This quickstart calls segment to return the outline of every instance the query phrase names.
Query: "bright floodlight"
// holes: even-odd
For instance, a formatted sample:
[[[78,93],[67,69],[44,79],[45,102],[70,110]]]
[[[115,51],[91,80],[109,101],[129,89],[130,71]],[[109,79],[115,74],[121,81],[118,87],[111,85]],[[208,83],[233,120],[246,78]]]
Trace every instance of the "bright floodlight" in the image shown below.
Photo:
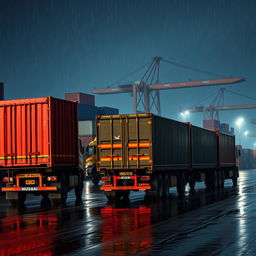
[[[241,127],[244,121],[244,118],[241,117],[236,120],[236,124],[238,127],[239,129]]]
[[[191,113],[187,110],[184,111],[179,114],[184,118],[185,118]]]
[[[247,129],[244,133],[245,136],[247,137],[249,133],[249,131]]]

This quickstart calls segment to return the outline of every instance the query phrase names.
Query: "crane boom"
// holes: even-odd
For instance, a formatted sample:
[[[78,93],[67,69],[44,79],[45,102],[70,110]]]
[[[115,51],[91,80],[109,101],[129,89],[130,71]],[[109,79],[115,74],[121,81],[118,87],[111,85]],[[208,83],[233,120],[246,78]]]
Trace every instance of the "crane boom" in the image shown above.
[[[244,105],[238,105],[222,106],[209,106],[207,107],[199,106],[188,109],[186,109],[187,111],[192,112],[204,112],[204,109],[207,108],[211,108],[215,111],[220,111],[233,110],[250,109],[256,109],[256,104],[248,104]]]
[[[232,84],[241,82],[246,80],[243,78],[221,78],[223,79],[204,80],[191,81],[183,82],[178,82],[163,84],[157,84],[149,85],[149,88],[152,90],[160,90],[171,89],[188,88],[206,86],[212,86],[228,84]]]
[[[205,86],[212,86],[228,84],[233,84],[241,82],[246,80],[243,78],[224,78],[222,79],[202,80],[193,81],[177,82],[162,84],[154,84],[148,85],[149,90],[163,90],[170,89],[189,88]],[[117,87],[113,88],[109,88],[99,89],[92,90],[93,93],[98,94],[110,94],[127,93],[132,92],[133,88],[133,84],[129,84],[125,85],[121,85]]]

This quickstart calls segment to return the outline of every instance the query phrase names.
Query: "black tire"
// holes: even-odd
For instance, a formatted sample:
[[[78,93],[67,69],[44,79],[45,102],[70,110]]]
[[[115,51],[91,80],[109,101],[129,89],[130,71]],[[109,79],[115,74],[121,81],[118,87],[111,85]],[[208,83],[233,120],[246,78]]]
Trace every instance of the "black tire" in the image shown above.
[[[186,178],[184,173],[183,172],[177,175],[177,187],[176,185],[178,195],[181,197],[183,197],[185,193],[185,188],[187,181],[186,183]]]
[[[104,193],[107,198],[109,202],[113,202],[120,201],[123,196],[124,196],[123,191],[104,191]],[[129,196],[129,193],[126,194]],[[129,190],[128,192],[130,192]]]
[[[61,198],[56,199],[52,199],[54,205],[56,205],[65,204],[67,199],[68,189],[68,185],[66,177],[64,174],[61,174],[58,179],[59,179],[61,186],[60,192]]]
[[[93,176],[92,179],[92,181],[94,185],[98,185],[99,181],[100,181],[100,177],[97,177]]]
[[[163,196],[164,198],[168,198],[169,196],[170,181],[169,176],[170,175],[166,174],[164,175],[163,176]]]
[[[78,184],[75,188],[75,191],[76,199],[81,199],[82,197],[84,185],[83,178],[81,174],[80,174],[78,178],[79,180],[78,179]]]
[[[48,198],[42,198],[40,205],[41,205],[41,208],[47,208],[51,206],[51,200]]]
[[[221,189],[224,188],[225,179],[225,175],[223,170],[220,170],[219,175],[219,186]]]
[[[207,190],[210,190],[211,188],[211,179],[210,174],[211,173],[207,172],[205,174],[205,185]]]
[[[99,181],[100,181],[101,177],[100,173],[96,171],[96,168],[94,168],[92,172],[92,181],[94,185],[98,185]]]
[[[43,192],[42,194],[42,198],[46,200],[49,199],[49,193],[47,192]]]
[[[122,193],[121,193],[124,200],[129,199],[130,191],[128,190],[126,191],[122,191]]]
[[[11,206],[15,207],[19,206],[23,206],[25,202],[26,198],[26,194],[27,196],[26,192],[18,192],[18,199],[9,199],[9,201],[11,205]]]
[[[163,179],[162,175],[158,174],[160,175],[154,175],[152,179],[151,188],[152,186],[151,191],[151,193],[150,193],[152,197],[158,198],[162,198],[163,196]]]
[[[210,190],[213,191],[218,187],[218,175],[216,170],[212,171],[211,171],[209,175],[210,181],[209,180],[210,184]]]
[[[195,177],[194,173],[192,173],[189,178],[189,184],[190,190],[194,191],[195,189],[196,180]]]
[[[218,186],[218,174],[216,170],[215,169],[212,173],[212,183],[211,181],[212,185],[211,183],[212,190],[215,190]]]
[[[237,186],[238,174],[238,170],[236,169],[234,170],[233,171],[233,178],[232,176],[233,187],[236,187]]]

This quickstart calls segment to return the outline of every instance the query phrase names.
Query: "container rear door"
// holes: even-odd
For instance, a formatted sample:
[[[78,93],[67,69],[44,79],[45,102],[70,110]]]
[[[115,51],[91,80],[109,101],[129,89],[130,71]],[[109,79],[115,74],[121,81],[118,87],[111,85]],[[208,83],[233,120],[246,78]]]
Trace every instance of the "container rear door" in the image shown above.
[[[97,134],[98,156],[98,165],[100,168],[113,169],[135,169],[149,167],[151,163],[151,154],[152,156],[151,147],[151,122],[148,115],[124,115],[122,116],[117,116],[99,117],[97,121]]]
[[[0,167],[36,166],[49,164],[49,141],[48,104],[46,98],[41,98],[32,100],[4,101],[0,106]]]

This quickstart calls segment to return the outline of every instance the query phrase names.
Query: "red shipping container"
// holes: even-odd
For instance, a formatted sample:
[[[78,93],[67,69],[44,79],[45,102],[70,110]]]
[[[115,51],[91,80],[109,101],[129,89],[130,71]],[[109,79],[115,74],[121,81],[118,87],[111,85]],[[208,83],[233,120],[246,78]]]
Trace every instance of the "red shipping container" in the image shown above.
[[[16,100],[0,101],[0,167],[20,167],[24,166],[31,167],[59,167],[63,166],[68,167],[74,167],[78,166],[78,132],[77,109],[77,104],[72,102],[49,97],[42,98],[22,99]]]
[[[210,130],[215,131],[220,129],[220,121],[216,120],[204,120],[203,123],[203,127],[206,129]]]
[[[252,150],[252,154],[253,158],[256,158],[256,150]]]

